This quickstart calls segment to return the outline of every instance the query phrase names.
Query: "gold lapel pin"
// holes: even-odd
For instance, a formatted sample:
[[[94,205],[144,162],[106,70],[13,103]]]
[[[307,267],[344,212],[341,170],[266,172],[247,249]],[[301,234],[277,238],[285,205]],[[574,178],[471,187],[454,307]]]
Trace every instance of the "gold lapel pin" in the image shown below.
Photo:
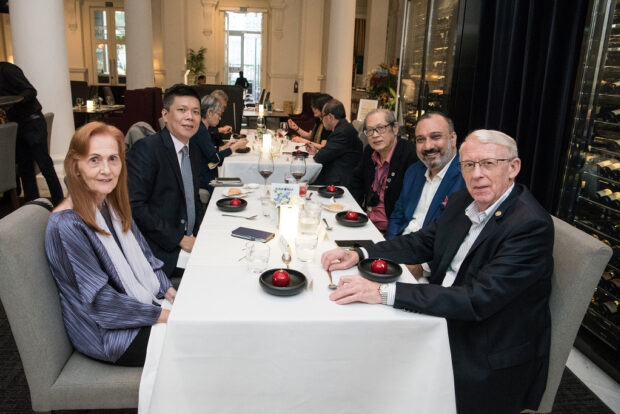
[[[502,214],[502,212],[500,211],[496,211],[495,214],[496,217],[500,217]]]

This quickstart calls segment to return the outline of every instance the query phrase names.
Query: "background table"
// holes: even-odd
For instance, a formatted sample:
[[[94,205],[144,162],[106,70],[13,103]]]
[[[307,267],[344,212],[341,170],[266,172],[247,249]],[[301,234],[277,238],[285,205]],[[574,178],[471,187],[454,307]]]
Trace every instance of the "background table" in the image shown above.
[[[320,245],[313,263],[303,264],[294,258],[291,267],[300,270],[313,280],[313,288],[293,297],[274,297],[262,291],[257,280],[259,275],[248,272],[245,261],[239,261],[246,241],[229,236],[232,228],[242,226],[275,231],[274,223],[261,215],[258,194],[248,197],[247,215],[260,214],[256,221],[221,216],[214,202],[210,203],[166,328],[165,337],[157,347],[152,333],[141,388],[140,412],[161,413],[180,412],[187,413],[218,412],[287,413],[361,412],[409,413],[415,412],[454,413],[455,407],[451,359],[445,319],[396,310],[387,306],[359,304],[341,306],[329,301],[328,278],[318,263],[321,251],[333,248],[335,239],[383,239],[371,223],[361,228],[347,228],[336,223],[331,212],[322,213],[334,228]],[[277,239],[268,243],[271,249],[269,267],[283,267]],[[334,273],[335,278],[357,272],[351,269]],[[357,206],[347,191],[343,203]],[[220,199],[225,188],[217,188],[214,193],[215,200]],[[402,281],[416,283],[409,274],[401,277]]]
[[[242,179],[244,183],[264,183],[263,177],[258,172],[258,154],[252,149],[250,152],[245,154],[235,153],[225,158],[219,175],[222,177],[238,177]],[[290,175],[290,163],[293,156],[284,154],[274,158],[274,172],[268,179],[268,183],[281,183],[285,182],[285,177]],[[306,160],[306,174],[302,179],[312,182],[317,178],[323,165],[315,162],[311,155]],[[282,152],[291,152],[301,144],[288,141]],[[254,139],[253,135],[248,134],[249,146],[252,147],[252,143]],[[303,146],[299,147],[303,150]]]

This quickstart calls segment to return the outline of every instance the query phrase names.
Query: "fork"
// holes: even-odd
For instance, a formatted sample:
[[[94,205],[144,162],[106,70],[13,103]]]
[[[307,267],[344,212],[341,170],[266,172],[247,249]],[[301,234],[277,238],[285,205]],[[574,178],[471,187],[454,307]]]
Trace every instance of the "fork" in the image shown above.
[[[259,215],[245,216],[234,215],[230,214],[222,213],[222,216],[227,216],[231,217],[242,218],[248,220],[254,220]]]

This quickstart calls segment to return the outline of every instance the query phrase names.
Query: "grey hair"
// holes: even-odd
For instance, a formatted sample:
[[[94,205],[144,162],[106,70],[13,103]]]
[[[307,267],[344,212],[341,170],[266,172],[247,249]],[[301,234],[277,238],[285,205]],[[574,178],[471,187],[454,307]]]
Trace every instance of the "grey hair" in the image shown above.
[[[228,95],[223,90],[219,89],[212,91],[210,95],[214,96],[222,100],[222,102],[224,105],[228,103],[229,99]]]
[[[507,156],[510,158],[514,158],[518,157],[518,150],[516,142],[513,138],[500,131],[480,129],[472,132],[467,136],[463,144],[471,140],[475,140],[482,143],[499,145],[505,148],[507,152]]]
[[[368,117],[374,114],[378,113],[382,113],[387,124],[397,125],[396,119],[394,113],[391,111],[387,109],[383,108],[376,108],[367,113],[367,114],[363,122],[362,130],[365,130]]]
[[[222,109],[223,106],[221,101],[216,96],[210,95],[205,95],[202,99],[200,104],[201,114],[201,118],[205,118],[208,111],[216,112]]]

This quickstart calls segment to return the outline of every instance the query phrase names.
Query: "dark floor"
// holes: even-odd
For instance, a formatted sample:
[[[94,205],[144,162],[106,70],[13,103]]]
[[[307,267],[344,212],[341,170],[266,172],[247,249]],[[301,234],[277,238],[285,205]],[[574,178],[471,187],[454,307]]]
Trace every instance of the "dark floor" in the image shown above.
[[[32,413],[31,408],[29,390],[18,353],[3,307],[0,306],[0,413]],[[614,414],[611,410],[576,377],[567,367],[563,375],[557,394],[552,413],[565,414]],[[125,410],[93,410],[61,411],[57,413],[81,413],[135,414],[138,410],[132,409]],[[11,209],[7,200],[0,198],[0,218],[10,213]]]

